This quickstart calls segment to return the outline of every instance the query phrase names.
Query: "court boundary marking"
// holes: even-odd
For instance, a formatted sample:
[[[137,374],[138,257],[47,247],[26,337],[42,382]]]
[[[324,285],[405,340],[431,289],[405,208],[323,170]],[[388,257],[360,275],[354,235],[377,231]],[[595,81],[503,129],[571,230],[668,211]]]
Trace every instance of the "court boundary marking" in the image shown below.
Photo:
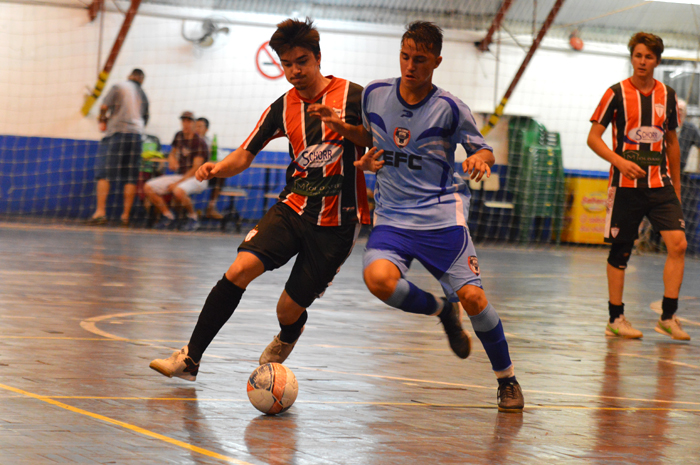
[[[243,461],[196,446],[187,443],[128,423],[72,406],[56,400],[50,396],[44,396],[36,394],[17,388],[0,383],[0,388],[9,391],[50,404],[75,413],[118,426],[145,436],[165,442],[178,447],[210,457],[219,459],[239,465],[252,465],[251,463]]]

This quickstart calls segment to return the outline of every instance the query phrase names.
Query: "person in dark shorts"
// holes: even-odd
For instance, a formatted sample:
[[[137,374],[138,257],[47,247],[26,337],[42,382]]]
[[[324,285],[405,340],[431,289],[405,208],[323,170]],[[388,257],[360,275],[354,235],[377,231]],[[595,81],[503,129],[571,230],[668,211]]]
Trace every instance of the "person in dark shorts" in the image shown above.
[[[198,180],[235,176],[249,167],[256,155],[274,138],[286,136],[290,144],[290,163],[286,173],[287,183],[278,200],[240,245],[234,262],[208,295],[188,344],[168,358],[152,360],[150,367],[164,375],[195,381],[201,357],[218,332],[233,314],[247,286],[263,273],[280,267],[296,256],[295,264],[277,305],[277,314],[281,330],[264,351],[259,360],[260,364],[271,362],[282,363],[292,351],[307,321],[307,308],[322,295],[353,248],[361,224],[369,224],[369,216],[364,173],[353,164],[365,151],[323,125],[320,120],[305,118],[309,104],[325,102],[339,112],[346,121],[356,125],[361,123],[361,86],[340,78],[321,75],[319,35],[310,20],[302,21],[288,19],[279,24],[269,43],[280,59],[286,78],[294,87],[266,109],[254,130],[241,146],[218,163],[207,162],[195,173]]]
[[[145,77],[142,70],[134,69],[126,82],[114,85],[106,96],[100,108],[99,123],[100,129],[106,133],[100,144],[95,170],[97,206],[95,211],[88,221],[89,224],[106,224],[106,205],[111,183],[118,182],[124,183],[123,211],[121,215],[121,223],[128,226],[130,213],[136,193],[142,149],[142,136],[149,117],[149,107],[147,98],[141,87]]]
[[[642,219],[646,216],[656,231],[660,232],[668,252],[663,274],[664,290],[661,316],[655,328],[657,332],[681,340],[690,339],[675,315],[684,271],[684,261],[686,248],[685,225],[681,208],[680,153],[676,130],[680,124],[675,90],[652,78],[653,72],[660,62],[664,48],[662,39],[656,35],[642,32],[633,35],[629,43],[633,76],[609,87],[591,118],[592,125],[588,138],[588,145],[597,154],[611,164],[604,240],[611,245],[607,267],[609,295],[609,321],[605,328],[606,335],[625,338],[642,338],[642,332],[634,328],[624,315],[623,292],[625,271]],[[613,123],[613,150],[601,138],[609,123]]]

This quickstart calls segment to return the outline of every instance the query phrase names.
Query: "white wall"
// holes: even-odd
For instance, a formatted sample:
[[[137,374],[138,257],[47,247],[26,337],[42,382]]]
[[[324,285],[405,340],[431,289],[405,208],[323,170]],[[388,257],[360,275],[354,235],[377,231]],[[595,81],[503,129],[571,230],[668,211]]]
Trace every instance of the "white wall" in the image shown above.
[[[108,86],[126,78],[132,68],[140,66],[147,74],[143,87],[151,103],[151,118],[147,130],[168,144],[179,127],[179,114],[186,109],[211,119],[213,133],[217,133],[220,146],[235,147],[248,135],[265,107],[289,88],[284,78],[272,81],[260,76],[255,66],[256,50],[273,34],[275,18],[260,16],[260,21],[246,20],[256,16],[225,13],[227,18],[249,24],[233,24],[230,36],[211,50],[199,51],[181,37],[182,20],[149,16],[145,10],[134,22],[108,82]],[[84,96],[95,83],[98,66],[99,19],[90,24],[85,10],[0,3],[0,40],[5,45],[0,52],[0,134],[100,139],[95,120],[98,104],[86,119],[80,113]],[[506,115],[531,115],[551,130],[561,132],[565,167],[569,169],[607,170],[607,164],[588,149],[585,142],[590,125],[589,119],[606,87],[628,76],[627,58],[542,49],[537,52],[506,108]],[[526,54],[521,49],[511,46],[500,47],[498,75],[494,53],[479,53],[469,40],[467,32],[449,31],[443,50],[443,62],[436,72],[434,82],[461,98],[476,112],[488,112],[494,109],[494,90],[499,101]],[[349,79],[363,85],[374,79],[399,75],[398,54],[401,28],[346,24],[342,27],[321,27],[322,71]],[[106,59],[123,19],[120,13],[105,14],[105,24],[102,62]],[[505,125],[499,125],[490,137],[497,148],[498,162],[505,162]],[[287,151],[286,141],[277,140],[268,149]],[[160,12],[174,12],[158,6]]]

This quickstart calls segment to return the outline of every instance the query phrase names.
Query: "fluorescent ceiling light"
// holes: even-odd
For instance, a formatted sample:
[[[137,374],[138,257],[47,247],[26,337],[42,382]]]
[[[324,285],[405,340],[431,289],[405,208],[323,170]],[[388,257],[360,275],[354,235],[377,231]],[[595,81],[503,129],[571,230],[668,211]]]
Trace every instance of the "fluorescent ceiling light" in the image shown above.
[[[649,0],[651,1],[669,3],[685,4],[694,5],[699,5],[700,7],[700,0]]]

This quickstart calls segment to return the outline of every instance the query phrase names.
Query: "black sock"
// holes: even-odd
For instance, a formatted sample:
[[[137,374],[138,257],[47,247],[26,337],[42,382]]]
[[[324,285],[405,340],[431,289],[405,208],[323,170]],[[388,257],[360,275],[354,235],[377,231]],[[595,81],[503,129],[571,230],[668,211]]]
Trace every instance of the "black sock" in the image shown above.
[[[282,342],[287,343],[292,343],[296,341],[300,336],[303,328],[308,318],[308,314],[305,309],[296,322],[289,325],[284,325],[280,323],[281,332],[279,337]]]
[[[609,312],[610,318],[608,322],[613,323],[615,319],[616,319],[623,314],[624,314],[624,302],[620,305],[613,305],[613,304],[609,302]]]
[[[669,298],[664,296],[662,303],[662,311],[661,320],[667,320],[671,319],[677,310],[678,306],[678,298]]]
[[[517,383],[516,377],[514,376],[510,376],[512,377],[498,378],[497,380],[499,384],[499,386],[504,384]]]
[[[241,297],[245,290],[240,288],[228,280],[225,275],[212,289],[206,300],[195,327],[188,345],[188,355],[198,364],[204,352],[219,331],[232,315],[240,301]]]

